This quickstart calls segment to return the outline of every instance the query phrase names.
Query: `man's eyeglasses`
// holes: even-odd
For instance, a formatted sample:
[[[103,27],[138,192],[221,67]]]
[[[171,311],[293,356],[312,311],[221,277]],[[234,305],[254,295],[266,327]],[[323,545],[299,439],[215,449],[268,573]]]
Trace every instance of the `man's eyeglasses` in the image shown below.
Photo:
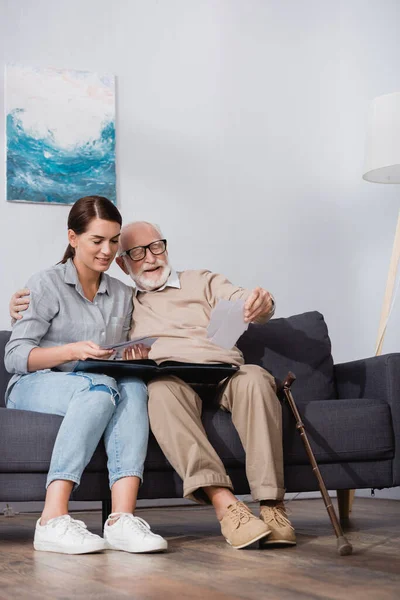
[[[166,251],[167,243],[167,239],[161,239],[153,242],[145,246],[137,246],[121,253],[121,257],[126,255],[130,257],[132,261],[139,261],[145,258],[147,249],[149,249],[152,254],[156,256],[162,254]]]

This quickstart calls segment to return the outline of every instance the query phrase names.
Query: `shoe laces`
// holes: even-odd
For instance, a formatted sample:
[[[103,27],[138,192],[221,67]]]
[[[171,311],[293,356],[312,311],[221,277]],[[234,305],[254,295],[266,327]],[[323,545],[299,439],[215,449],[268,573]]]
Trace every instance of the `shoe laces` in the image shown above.
[[[237,528],[242,524],[248,523],[252,518],[256,518],[247,507],[244,503],[238,501],[237,503],[228,507],[228,514]]]
[[[122,524],[126,524],[128,527],[136,532],[139,532],[145,535],[154,535],[151,531],[150,525],[143,519],[139,517],[137,517],[130,513],[113,513],[109,515],[108,521],[117,518]]]
[[[64,529],[59,533],[62,535],[69,533],[76,537],[86,537],[94,535],[87,530],[87,526],[83,521],[74,519],[69,515],[63,515],[63,516],[53,519],[48,524],[53,528]]]
[[[266,523],[274,521],[279,525],[284,527],[287,526],[294,529],[290,521],[287,516],[285,506],[281,503],[274,506],[269,506],[263,505],[261,511],[263,515],[264,520]]]

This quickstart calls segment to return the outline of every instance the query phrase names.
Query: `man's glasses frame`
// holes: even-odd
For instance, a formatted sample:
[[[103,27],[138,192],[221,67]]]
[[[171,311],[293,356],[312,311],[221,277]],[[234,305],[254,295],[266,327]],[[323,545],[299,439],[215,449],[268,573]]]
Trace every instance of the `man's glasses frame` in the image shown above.
[[[137,246],[125,251],[120,254],[121,257],[125,256],[129,256],[132,261],[137,262],[145,258],[147,249],[149,249],[152,254],[156,256],[165,253],[167,246],[167,239],[160,239],[156,240],[145,246]],[[142,251],[140,257],[132,258],[134,257],[130,254],[134,251],[141,249]],[[161,250],[156,245],[154,248],[154,244],[158,244],[162,242]],[[155,247],[157,251],[154,250]]]

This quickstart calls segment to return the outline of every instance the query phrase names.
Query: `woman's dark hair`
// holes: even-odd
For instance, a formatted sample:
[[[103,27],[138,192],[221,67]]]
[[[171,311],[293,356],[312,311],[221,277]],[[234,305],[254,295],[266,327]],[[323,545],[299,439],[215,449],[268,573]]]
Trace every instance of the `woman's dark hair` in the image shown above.
[[[122,218],[120,212],[112,202],[106,198],[101,196],[89,196],[78,199],[70,210],[68,218],[68,229],[72,230],[78,235],[84,233],[93,219],[97,218],[117,223],[122,226]],[[66,263],[69,258],[73,258],[75,254],[74,248],[69,244],[60,263]]]

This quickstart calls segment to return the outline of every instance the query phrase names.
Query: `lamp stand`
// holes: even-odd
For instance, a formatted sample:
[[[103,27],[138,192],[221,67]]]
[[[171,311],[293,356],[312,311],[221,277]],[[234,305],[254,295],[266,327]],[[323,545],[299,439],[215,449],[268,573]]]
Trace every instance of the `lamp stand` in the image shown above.
[[[377,340],[375,355],[381,355],[384,338],[386,331],[387,323],[390,311],[398,267],[400,256],[400,210],[399,212],[391,259],[389,267],[389,271],[386,285],[386,289],[382,308]]]

